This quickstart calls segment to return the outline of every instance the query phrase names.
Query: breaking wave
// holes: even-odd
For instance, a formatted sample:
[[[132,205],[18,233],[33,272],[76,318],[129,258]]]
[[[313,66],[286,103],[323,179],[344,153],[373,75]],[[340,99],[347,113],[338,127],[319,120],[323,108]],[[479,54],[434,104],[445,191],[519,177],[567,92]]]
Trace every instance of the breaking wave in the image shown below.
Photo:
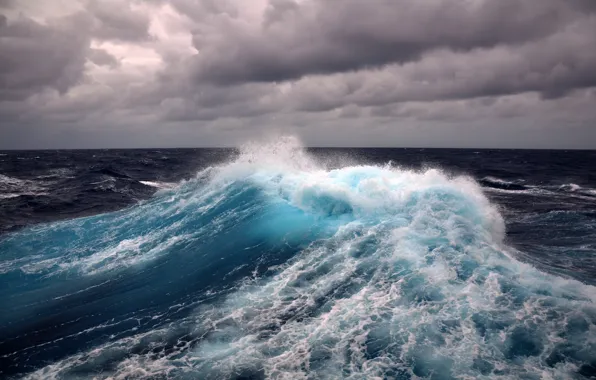
[[[37,196],[47,194],[45,187],[42,184],[35,181],[20,179],[0,174],[0,199],[7,199],[19,197],[24,195]]]
[[[516,260],[503,243],[504,223],[498,209],[487,200],[477,182],[465,177],[450,177],[435,169],[417,172],[385,166],[348,166],[331,169],[307,155],[295,139],[287,138],[277,143],[246,145],[233,162],[201,171],[194,179],[170,188],[164,185],[151,200],[117,212],[32,227],[5,237],[0,243],[0,303],[12,306],[0,319],[0,363],[8,375],[26,374],[27,378],[150,378],[354,378],[479,378],[498,375],[507,378],[582,378],[596,375],[596,288],[581,283],[546,274]],[[512,188],[491,180],[496,187]]]

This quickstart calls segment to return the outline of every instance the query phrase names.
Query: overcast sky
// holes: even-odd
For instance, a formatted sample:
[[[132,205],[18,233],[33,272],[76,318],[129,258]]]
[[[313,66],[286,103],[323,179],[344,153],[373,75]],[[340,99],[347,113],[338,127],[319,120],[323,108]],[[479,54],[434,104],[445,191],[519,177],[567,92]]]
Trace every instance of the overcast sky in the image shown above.
[[[215,146],[227,146],[273,134],[294,134],[311,146],[374,146],[555,148],[596,148],[596,0],[43,0],[0,0],[0,149]]]

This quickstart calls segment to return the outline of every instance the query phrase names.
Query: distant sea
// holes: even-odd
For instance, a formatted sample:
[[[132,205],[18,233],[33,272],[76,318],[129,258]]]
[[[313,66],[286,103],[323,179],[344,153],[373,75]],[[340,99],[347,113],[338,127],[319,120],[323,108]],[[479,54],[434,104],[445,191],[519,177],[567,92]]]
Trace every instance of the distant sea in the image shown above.
[[[433,149],[305,149],[290,138],[280,142],[232,149],[60,150],[0,151],[0,377],[33,379],[140,378],[220,379],[455,378],[575,379],[596,378],[596,151]]]

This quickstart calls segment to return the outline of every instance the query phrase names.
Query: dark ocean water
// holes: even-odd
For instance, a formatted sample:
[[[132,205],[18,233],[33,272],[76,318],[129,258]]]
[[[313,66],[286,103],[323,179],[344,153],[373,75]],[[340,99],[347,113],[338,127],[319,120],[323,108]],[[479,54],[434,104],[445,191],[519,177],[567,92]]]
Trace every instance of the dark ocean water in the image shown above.
[[[228,149],[96,150],[80,151],[0,151],[0,378],[123,378],[254,379],[267,378],[425,378],[439,379],[496,377],[538,379],[595,378],[596,367],[596,151],[446,150],[442,149],[303,149],[291,139],[274,144]]]

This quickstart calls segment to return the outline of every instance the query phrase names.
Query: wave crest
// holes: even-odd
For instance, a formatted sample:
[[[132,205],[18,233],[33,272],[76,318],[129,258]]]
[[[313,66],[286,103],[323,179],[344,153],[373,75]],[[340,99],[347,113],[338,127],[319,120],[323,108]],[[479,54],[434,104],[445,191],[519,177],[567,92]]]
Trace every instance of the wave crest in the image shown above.
[[[26,247],[51,247],[44,253],[67,252],[66,258],[56,254],[42,273],[51,276],[55,268],[68,268],[70,276],[104,276],[119,283],[124,293],[106,297],[108,302],[120,301],[121,310],[88,307],[87,314],[102,316],[87,327],[95,333],[93,353],[75,353],[32,374],[32,378],[66,377],[94,373],[100,367],[105,377],[267,378],[477,378],[490,375],[518,378],[535,374],[553,378],[589,373],[594,366],[596,319],[594,288],[548,275],[511,258],[502,242],[505,224],[496,207],[487,200],[478,184],[466,177],[448,177],[439,170],[410,171],[384,166],[348,166],[332,169],[311,159],[294,138],[271,143],[245,145],[234,162],[202,171],[196,178],[164,191],[148,202],[116,213],[49,225],[34,231],[16,234],[3,243],[17,248],[19,266],[23,268]],[[103,330],[132,319],[146,322],[120,332],[112,340]],[[124,301],[133,297],[142,304],[135,308]],[[62,296],[61,301],[83,294],[84,290]],[[26,293],[22,304],[33,304],[30,293]],[[97,295],[103,284],[88,287]]]

